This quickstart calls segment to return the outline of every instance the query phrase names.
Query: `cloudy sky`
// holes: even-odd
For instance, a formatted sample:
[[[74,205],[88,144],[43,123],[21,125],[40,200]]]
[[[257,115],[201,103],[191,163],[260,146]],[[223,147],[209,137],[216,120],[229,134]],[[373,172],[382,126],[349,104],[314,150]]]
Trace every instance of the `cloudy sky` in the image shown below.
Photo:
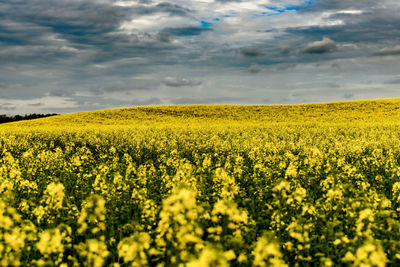
[[[0,0],[0,113],[15,114],[56,112],[60,113],[144,105],[216,103],[249,104],[283,104],[400,97],[400,1],[392,0],[174,0]]]

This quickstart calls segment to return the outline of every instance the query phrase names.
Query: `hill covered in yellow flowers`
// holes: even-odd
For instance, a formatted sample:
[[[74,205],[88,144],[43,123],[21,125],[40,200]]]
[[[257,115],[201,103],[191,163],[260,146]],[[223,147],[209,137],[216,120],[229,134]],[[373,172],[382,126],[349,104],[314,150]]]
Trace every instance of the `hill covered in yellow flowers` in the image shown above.
[[[28,121],[22,121],[0,125],[0,129],[12,128],[16,127],[21,129],[35,127],[44,128],[48,127],[65,128],[72,128],[85,126],[90,128],[99,126],[104,127],[114,126],[123,127],[169,127],[233,125],[239,124],[267,126],[273,124],[368,124],[400,124],[400,99],[383,99],[381,100],[371,100],[292,105],[209,105],[151,106],[104,110],[97,111],[68,114]]]

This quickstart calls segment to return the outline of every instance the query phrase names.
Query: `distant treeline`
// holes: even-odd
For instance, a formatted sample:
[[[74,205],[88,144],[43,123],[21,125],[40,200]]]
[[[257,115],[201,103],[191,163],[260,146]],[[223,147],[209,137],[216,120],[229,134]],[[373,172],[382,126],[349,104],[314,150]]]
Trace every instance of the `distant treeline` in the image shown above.
[[[0,124],[10,122],[24,120],[28,120],[40,118],[52,116],[59,115],[55,113],[49,114],[40,114],[32,113],[34,114],[30,114],[20,115],[8,116],[4,114],[0,114]]]

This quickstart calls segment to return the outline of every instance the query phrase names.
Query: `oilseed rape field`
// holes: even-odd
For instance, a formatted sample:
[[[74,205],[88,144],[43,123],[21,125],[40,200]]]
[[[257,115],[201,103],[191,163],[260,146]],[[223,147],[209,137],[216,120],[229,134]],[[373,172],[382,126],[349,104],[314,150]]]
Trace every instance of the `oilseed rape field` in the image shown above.
[[[236,105],[206,105],[141,107],[70,114],[0,125],[0,266],[301,266],[400,266],[400,99],[297,105],[244,106]]]

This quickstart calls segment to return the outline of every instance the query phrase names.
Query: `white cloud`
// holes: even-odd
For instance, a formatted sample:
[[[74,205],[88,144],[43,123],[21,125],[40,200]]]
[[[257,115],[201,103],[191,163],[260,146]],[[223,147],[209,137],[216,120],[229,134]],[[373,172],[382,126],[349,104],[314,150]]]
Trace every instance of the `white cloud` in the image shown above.
[[[198,86],[202,84],[202,82],[200,81],[189,80],[184,78],[174,77],[168,76],[163,79],[163,83],[168,86],[173,87],[193,86]]]
[[[331,52],[337,49],[337,44],[332,40],[326,37],[324,37],[321,41],[317,41],[307,44],[302,51],[304,53],[315,54],[319,54]]]
[[[17,112],[20,114],[43,113],[50,113],[54,110],[59,109],[70,109],[79,108],[79,105],[74,101],[69,98],[63,97],[56,97],[46,96],[48,97],[34,98],[28,100],[12,99],[1,99],[0,97],[0,101],[9,104],[7,105],[0,105],[0,112],[8,114]]]
[[[172,17],[167,14],[150,14],[152,15],[135,16],[135,18],[129,21],[126,21],[121,24],[120,29],[121,30],[129,33],[141,31],[152,32],[158,32],[164,28],[171,27],[179,27],[183,25],[192,25],[198,26],[196,21],[191,21],[186,18],[180,17]]]
[[[361,10],[344,10],[336,12],[338,14],[348,14],[355,15],[359,15],[365,13]]]
[[[379,56],[391,56],[400,55],[400,45],[396,45],[398,46],[391,47],[387,47],[383,48],[378,51],[374,53],[374,55]]]

